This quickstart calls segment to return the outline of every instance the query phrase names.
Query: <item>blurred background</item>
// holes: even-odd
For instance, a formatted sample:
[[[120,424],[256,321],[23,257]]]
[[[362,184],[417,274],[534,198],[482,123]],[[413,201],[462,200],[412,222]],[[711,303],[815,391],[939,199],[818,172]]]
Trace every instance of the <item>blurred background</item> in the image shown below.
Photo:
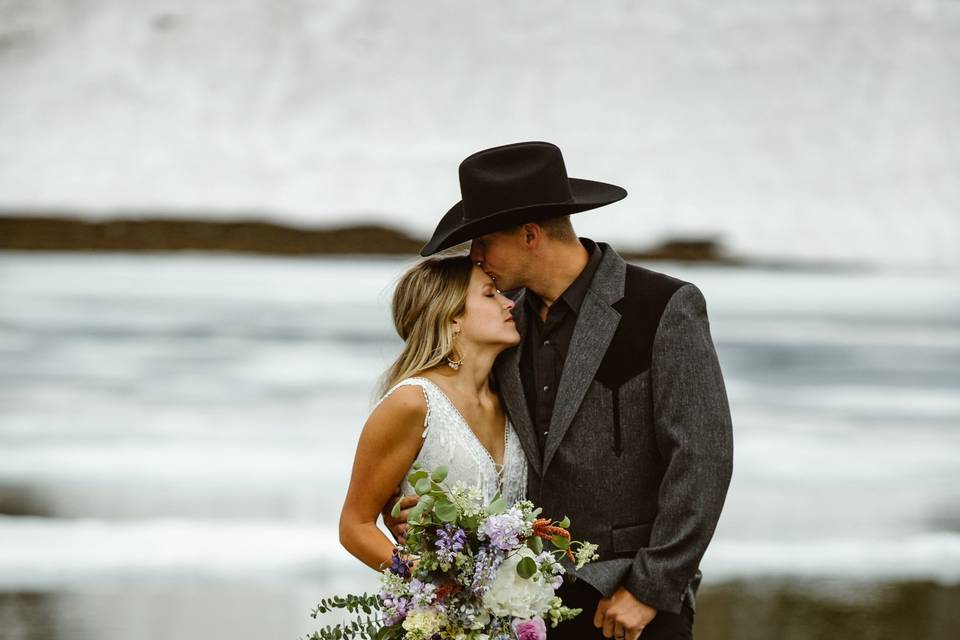
[[[955,0],[731,0],[485,3],[256,0],[0,0],[0,639],[297,639],[320,626],[307,614],[322,596],[375,589],[377,576],[341,549],[335,531],[357,436],[371,405],[375,380],[399,348],[387,310],[393,283],[458,195],[457,164],[475,150],[521,140],[549,140],[562,147],[570,176],[620,183],[631,195],[616,204],[573,217],[579,234],[607,242],[639,264],[694,282],[705,294],[735,422],[735,471],[723,517],[703,562],[694,633],[700,640],[960,638],[960,77],[960,3]]]

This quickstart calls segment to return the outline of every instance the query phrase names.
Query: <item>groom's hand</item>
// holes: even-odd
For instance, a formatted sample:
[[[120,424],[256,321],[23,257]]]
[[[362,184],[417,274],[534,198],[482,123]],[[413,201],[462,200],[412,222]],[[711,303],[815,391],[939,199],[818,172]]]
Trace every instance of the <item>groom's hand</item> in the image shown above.
[[[598,628],[602,628],[604,637],[628,640],[637,640],[640,636],[644,627],[651,623],[657,613],[656,609],[638,600],[628,591],[620,586],[611,596],[600,600],[594,616],[594,625]]]
[[[416,495],[401,497],[401,492],[398,486],[394,492],[393,496],[388,500],[381,513],[384,523],[390,531],[397,543],[403,545],[406,541],[406,534],[408,527],[407,521],[410,510],[419,501],[419,496]],[[398,518],[393,518],[391,513],[398,499],[401,504],[401,510]]]

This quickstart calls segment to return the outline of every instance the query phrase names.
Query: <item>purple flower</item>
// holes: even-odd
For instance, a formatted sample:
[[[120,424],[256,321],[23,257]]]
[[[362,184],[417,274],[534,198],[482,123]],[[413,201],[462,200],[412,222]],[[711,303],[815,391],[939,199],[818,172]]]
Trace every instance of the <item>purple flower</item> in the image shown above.
[[[467,543],[467,536],[463,529],[459,527],[455,527],[451,524],[446,524],[443,528],[437,530],[437,537],[435,543],[437,550],[437,556],[441,563],[445,563],[452,564],[455,560],[458,553],[463,550]]]
[[[390,571],[394,574],[399,576],[402,578],[408,578],[410,575],[410,568],[408,564],[395,553],[392,556]]]
[[[392,626],[402,621],[406,616],[410,608],[410,602],[407,598],[399,597],[382,597],[383,613],[383,624],[386,626]]]
[[[490,588],[497,574],[499,568],[503,561],[503,554],[496,550],[492,550],[486,546],[481,546],[475,557],[474,573],[472,579],[470,587],[471,592],[478,596],[483,596]]]
[[[516,636],[517,640],[546,640],[546,627],[542,618],[537,615],[529,619],[515,619],[512,624],[513,630]]]
[[[521,536],[527,526],[526,522],[521,511],[514,507],[503,513],[487,517],[480,526],[478,530],[478,538],[483,539],[489,539],[492,546],[505,551],[512,550],[519,545]]]
[[[418,607],[428,607],[433,602],[437,587],[433,584],[429,582],[423,582],[416,578],[413,578],[408,585],[410,597],[414,605]]]

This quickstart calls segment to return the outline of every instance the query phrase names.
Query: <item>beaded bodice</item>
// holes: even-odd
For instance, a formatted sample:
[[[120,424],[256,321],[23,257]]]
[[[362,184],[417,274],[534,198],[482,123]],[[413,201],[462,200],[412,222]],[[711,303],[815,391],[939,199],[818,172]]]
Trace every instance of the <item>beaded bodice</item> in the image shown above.
[[[524,498],[526,490],[527,462],[518,437],[509,419],[505,419],[504,450],[502,467],[498,466],[449,397],[432,381],[423,377],[412,377],[401,381],[386,393],[380,402],[401,386],[418,386],[423,390],[427,405],[427,411],[422,435],[423,444],[415,460],[426,469],[434,469],[442,464],[448,467],[447,485],[452,486],[461,481],[466,486],[477,487],[485,503],[489,503],[498,491],[508,504]],[[406,473],[401,488],[404,495],[412,495],[416,492],[406,479]]]

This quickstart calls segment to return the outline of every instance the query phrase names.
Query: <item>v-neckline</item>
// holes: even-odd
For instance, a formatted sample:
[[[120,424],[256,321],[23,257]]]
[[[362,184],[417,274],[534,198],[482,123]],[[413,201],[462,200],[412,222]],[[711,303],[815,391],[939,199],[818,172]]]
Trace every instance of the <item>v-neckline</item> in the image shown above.
[[[498,475],[502,473],[506,460],[508,444],[509,418],[504,410],[504,439],[503,462],[497,463],[490,452],[479,438],[474,430],[453,401],[445,391],[436,383],[423,375],[416,378],[424,380],[437,390],[448,404],[453,408],[461,422],[478,446],[483,450],[487,457],[493,465]]]

